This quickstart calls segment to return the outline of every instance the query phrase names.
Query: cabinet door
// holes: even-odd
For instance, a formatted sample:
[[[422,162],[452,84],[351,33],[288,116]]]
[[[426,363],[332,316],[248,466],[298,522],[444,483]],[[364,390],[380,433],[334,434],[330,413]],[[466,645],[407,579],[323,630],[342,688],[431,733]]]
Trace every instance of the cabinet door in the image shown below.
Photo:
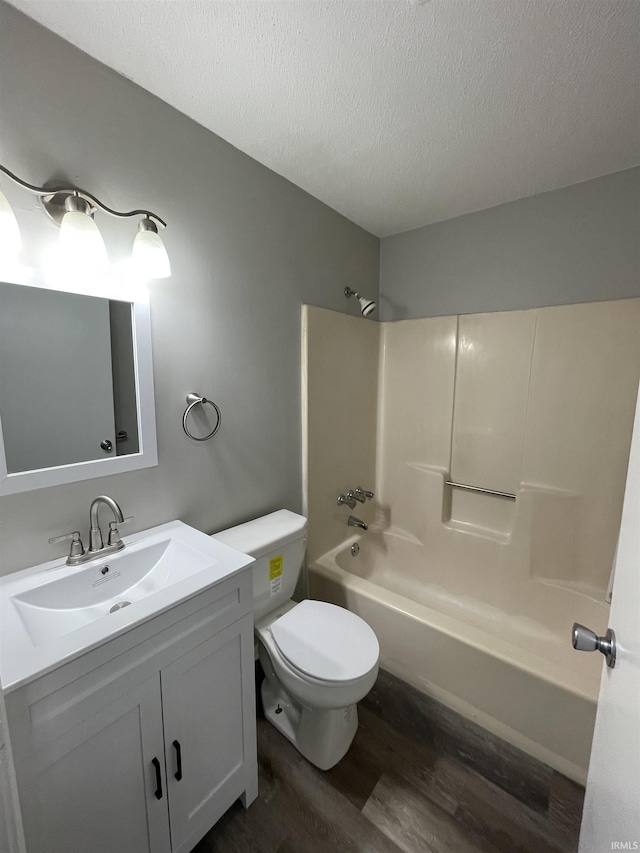
[[[170,846],[159,679],[156,675],[120,697],[95,716],[79,721],[76,726],[17,766],[18,786],[28,853],[169,853]],[[157,759],[162,798],[155,796],[159,791],[153,759]]]
[[[172,844],[173,853],[189,851],[239,796],[256,786],[255,698],[254,694],[253,629],[252,616],[247,616],[188,652],[161,671],[165,741]]]

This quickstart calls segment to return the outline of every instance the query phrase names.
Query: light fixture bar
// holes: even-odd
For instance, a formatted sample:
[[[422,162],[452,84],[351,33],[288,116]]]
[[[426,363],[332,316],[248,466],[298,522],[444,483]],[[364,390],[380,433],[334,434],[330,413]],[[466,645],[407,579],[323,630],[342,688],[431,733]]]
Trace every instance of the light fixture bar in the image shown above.
[[[156,214],[146,209],[137,209],[129,211],[117,211],[107,206],[91,193],[71,186],[58,186],[40,187],[31,184],[21,179],[0,163],[0,171],[17,184],[32,193],[44,199],[51,199],[55,196],[77,195],[89,201],[98,208],[110,215],[119,218],[125,218],[137,216],[147,217],[156,221],[164,229],[168,224]]]

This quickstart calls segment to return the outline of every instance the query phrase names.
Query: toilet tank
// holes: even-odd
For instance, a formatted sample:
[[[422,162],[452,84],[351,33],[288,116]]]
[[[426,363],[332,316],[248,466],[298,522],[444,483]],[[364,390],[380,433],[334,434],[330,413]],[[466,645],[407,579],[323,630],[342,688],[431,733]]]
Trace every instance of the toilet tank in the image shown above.
[[[254,620],[258,620],[292,597],[302,568],[306,541],[307,518],[283,509],[214,534],[214,538],[235,549],[254,557],[253,580]]]

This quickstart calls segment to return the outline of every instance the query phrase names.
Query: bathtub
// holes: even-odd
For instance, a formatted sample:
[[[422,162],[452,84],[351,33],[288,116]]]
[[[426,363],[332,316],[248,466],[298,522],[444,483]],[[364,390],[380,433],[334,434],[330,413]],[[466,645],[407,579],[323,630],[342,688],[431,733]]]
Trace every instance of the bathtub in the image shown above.
[[[532,578],[515,578],[496,565],[491,572],[478,572],[467,566],[429,566],[424,547],[395,534],[370,532],[351,538],[308,565],[310,596],[346,607],[366,620],[376,632],[381,646],[381,666],[401,679],[581,784],[585,784],[602,666],[602,656],[573,651],[570,639],[574,620],[604,631],[608,609],[605,603],[575,590]],[[356,557],[351,554],[353,544],[360,550]]]

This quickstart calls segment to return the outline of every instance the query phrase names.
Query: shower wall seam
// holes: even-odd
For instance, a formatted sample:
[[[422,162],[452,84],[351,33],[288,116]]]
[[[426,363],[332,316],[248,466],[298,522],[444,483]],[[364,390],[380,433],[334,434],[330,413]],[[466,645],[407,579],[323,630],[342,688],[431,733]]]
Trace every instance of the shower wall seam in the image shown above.
[[[453,387],[452,406],[450,432],[449,453],[449,477],[452,478],[453,451],[457,393],[458,365],[460,338],[460,315],[456,315],[456,329],[453,372]]]
[[[530,398],[534,364],[534,360],[536,355],[536,349],[538,329],[538,325],[539,309],[534,309],[534,327],[528,376],[525,415],[521,447],[519,477],[519,486],[523,480],[523,470],[525,455],[525,450],[529,433],[530,421]]]

